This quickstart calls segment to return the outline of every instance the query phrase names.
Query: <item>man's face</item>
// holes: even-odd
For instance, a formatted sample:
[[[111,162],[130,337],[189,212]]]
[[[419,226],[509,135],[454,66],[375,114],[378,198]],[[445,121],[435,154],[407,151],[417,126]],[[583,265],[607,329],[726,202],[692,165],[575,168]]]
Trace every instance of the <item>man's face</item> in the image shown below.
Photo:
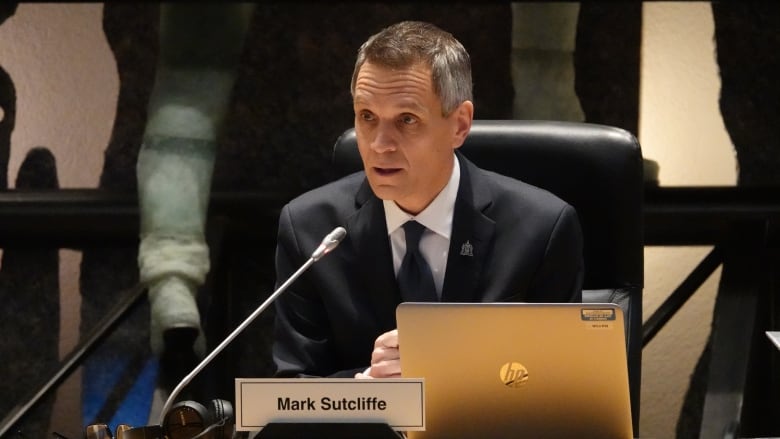
[[[360,68],[355,85],[354,96],[355,128],[359,150],[370,186],[379,199],[395,201],[403,210],[415,215],[423,210],[445,186],[451,174],[454,157],[453,150],[461,145],[470,128],[473,112],[472,104],[468,101],[463,103],[447,117],[443,117],[440,99],[434,94],[430,69],[420,64],[404,70],[393,70],[366,63]]]

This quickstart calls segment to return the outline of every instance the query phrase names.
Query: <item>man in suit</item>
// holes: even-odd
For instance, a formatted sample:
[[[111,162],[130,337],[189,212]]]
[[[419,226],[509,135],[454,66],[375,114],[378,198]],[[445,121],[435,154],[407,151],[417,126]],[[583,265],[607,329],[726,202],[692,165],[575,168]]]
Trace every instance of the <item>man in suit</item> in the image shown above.
[[[457,151],[468,135],[473,119],[471,70],[468,53],[452,35],[426,22],[400,22],[371,37],[359,50],[351,85],[354,106],[356,138],[365,170],[303,194],[290,202],[281,211],[276,258],[278,283],[286,279],[307,260],[324,236],[338,225],[346,228],[347,236],[337,249],[309,269],[278,299],[273,354],[278,376],[325,376],[367,378],[400,376],[401,368],[395,317],[396,306],[403,301],[439,300],[450,302],[536,301],[551,302],[580,301],[583,270],[581,232],[575,210],[552,194],[519,181],[478,168]]]

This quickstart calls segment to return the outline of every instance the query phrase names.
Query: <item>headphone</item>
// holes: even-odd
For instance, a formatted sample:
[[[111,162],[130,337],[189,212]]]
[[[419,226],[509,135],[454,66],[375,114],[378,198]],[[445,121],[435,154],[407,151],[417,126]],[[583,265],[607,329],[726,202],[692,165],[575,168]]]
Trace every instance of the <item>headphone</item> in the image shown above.
[[[196,401],[184,401],[173,405],[163,419],[162,432],[168,439],[232,439],[235,425],[233,408],[230,402],[220,399],[213,399],[208,405],[208,409]]]
[[[201,404],[194,401],[183,401],[176,404],[165,414],[162,425],[152,425],[132,428],[123,424],[117,425],[116,438],[112,436],[109,427],[104,424],[94,424],[87,427],[85,433],[85,439],[232,439],[235,433],[235,424],[233,406],[228,400],[214,399],[208,405],[208,409]]]

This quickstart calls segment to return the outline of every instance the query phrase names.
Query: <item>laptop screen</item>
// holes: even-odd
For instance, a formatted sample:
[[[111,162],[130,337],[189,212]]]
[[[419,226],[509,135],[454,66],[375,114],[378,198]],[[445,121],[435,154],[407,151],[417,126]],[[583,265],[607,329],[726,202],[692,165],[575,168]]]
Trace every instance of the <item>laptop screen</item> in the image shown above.
[[[565,437],[592,438],[632,438],[632,430],[623,314],[619,306],[612,304],[467,303],[403,303],[396,309],[403,377],[425,379],[425,402],[426,432],[409,432],[409,438],[560,438]]]

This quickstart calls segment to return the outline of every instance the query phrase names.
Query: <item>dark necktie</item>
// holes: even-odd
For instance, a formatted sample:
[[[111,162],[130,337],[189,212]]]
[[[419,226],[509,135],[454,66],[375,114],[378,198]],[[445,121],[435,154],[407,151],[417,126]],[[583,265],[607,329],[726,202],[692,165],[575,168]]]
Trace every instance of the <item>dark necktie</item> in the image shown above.
[[[419,241],[425,229],[423,225],[415,221],[408,221],[403,226],[405,232],[406,246],[406,253],[401,264],[398,274],[398,282],[402,298],[405,302],[438,301],[438,297],[430,268],[419,249]]]

